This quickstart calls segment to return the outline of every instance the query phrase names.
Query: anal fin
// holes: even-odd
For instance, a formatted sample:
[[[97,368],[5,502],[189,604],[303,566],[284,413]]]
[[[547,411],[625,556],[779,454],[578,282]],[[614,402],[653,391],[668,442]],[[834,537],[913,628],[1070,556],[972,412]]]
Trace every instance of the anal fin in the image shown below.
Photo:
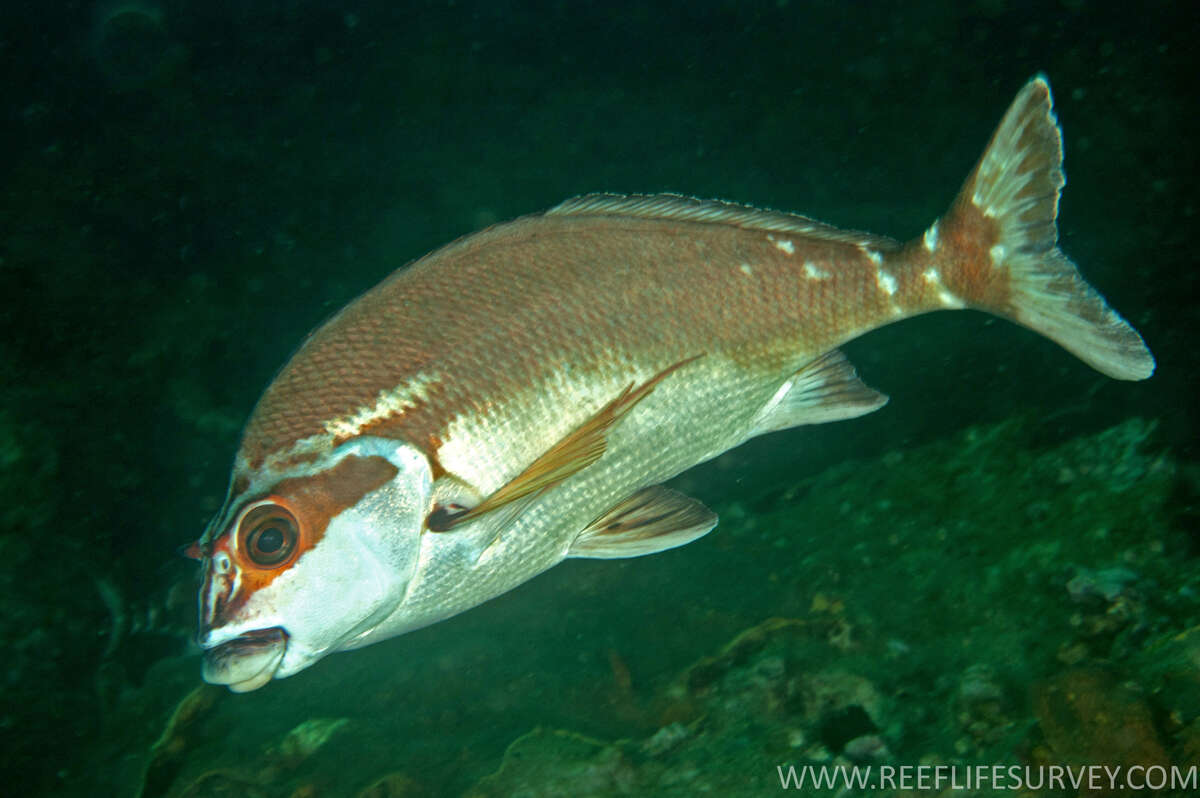
[[[699,501],[662,486],[652,486],[640,490],[618,504],[583,530],[567,552],[570,557],[609,559],[634,557],[656,553],[690,543],[712,530],[717,525],[718,517]]]
[[[873,412],[888,402],[887,396],[868,387],[859,379],[853,366],[839,350],[832,350],[807,365],[782,384],[770,401],[763,408],[756,419],[749,437],[801,425],[823,423],[852,418]]]

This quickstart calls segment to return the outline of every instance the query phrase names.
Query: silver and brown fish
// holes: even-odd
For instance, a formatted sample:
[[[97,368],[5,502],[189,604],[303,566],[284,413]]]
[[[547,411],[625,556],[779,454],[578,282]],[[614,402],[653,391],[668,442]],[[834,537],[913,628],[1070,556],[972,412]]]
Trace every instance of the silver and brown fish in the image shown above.
[[[691,542],[713,529],[718,518],[702,504],[659,484],[759,434],[853,417],[881,408],[887,398],[863,384],[836,347],[883,324],[935,310],[972,308],[989,311],[1046,335],[1109,377],[1136,381],[1151,376],[1155,362],[1139,336],[1084,280],[1056,245],[1062,150],[1048,83],[1039,76],[1022,88],[948,212],[911,242],[837,229],[802,216],[677,196],[590,195],[465,237],[394,273],[312,333],[263,394],[244,431],[226,502],[194,549],[205,565],[199,605],[205,679],[243,692],[297,672],[332,652],[360,647],[455,615],[517,586],[568,557],[619,558],[653,553]]]

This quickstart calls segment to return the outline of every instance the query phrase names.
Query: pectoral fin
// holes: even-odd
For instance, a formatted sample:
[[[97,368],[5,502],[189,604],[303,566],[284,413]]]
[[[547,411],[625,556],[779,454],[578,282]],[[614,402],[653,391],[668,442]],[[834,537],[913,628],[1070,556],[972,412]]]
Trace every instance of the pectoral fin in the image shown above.
[[[432,531],[443,532],[555,485],[597,461],[605,451],[607,433],[666,377],[680,367],[696,359],[699,355],[671,365],[638,387],[632,382],[613,400],[538,458],[516,477],[470,509],[452,512],[440,508],[430,515],[428,526]]]
[[[718,522],[717,516],[699,501],[662,486],[651,486],[638,491],[584,529],[571,547],[567,556],[572,557],[609,559],[634,557],[656,553],[692,542],[712,530]]]

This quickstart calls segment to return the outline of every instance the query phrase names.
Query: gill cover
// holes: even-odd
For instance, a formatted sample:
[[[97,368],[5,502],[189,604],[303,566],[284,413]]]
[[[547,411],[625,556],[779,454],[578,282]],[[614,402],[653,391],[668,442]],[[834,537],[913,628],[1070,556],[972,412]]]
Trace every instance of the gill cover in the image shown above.
[[[294,674],[331,652],[352,646],[396,609],[417,566],[422,525],[431,508],[432,476],[426,456],[407,444],[383,438],[364,437],[349,441],[318,460],[275,472],[266,466],[250,476],[246,490],[230,500],[201,545],[206,554],[204,581],[200,594],[200,646],[205,650],[204,679],[240,691],[255,689],[272,679]]]

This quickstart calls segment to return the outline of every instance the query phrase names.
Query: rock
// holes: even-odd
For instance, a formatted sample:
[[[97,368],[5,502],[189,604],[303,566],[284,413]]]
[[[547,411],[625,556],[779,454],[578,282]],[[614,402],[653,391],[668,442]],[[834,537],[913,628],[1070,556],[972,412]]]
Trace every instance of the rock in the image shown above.
[[[189,748],[189,733],[212,708],[221,692],[219,688],[206,684],[201,684],[188,693],[174,709],[162,733],[151,749],[151,754],[143,779],[139,795],[143,798],[151,798],[165,793],[183,765]]]
[[[1061,765],[1078,766],[1102,763],[1127,769],[1131,766],[1152,767],[1169,767],[1171,762],[1161,742],[1149,707],[1140,692],[1116,680],[1111,674],[1096,668],[1075,668],[1058,674],[1035,685],[1033,698],[1034,710],[1053,760]]]
[[[418,798],[427,794],[412,778],[402,773],[391,773],[380,778],[358,793],[356,798]]]
[[[668,752],[676,747],[684,740],[691,736],[692,731],[682,723],[675,722],[661,728],[642,744],[642,751],[649,756],[657,756]]]
[[[350,721],[346,718],[313,718],[302,723],[291,730],[279,743],[268,750],[267,757],[277,769],[293,769],[301,764],[327,743],[333,736],[344,728]]]
[[[618,746],[592,739],[570,731],[539,729],[517,739],[505,753],[500,770],[482,780],[467,792],[464,798],[496,798],[519,795],[523,798],[556,798],[563,795],[604,795],[637,794],[635,768]]]

